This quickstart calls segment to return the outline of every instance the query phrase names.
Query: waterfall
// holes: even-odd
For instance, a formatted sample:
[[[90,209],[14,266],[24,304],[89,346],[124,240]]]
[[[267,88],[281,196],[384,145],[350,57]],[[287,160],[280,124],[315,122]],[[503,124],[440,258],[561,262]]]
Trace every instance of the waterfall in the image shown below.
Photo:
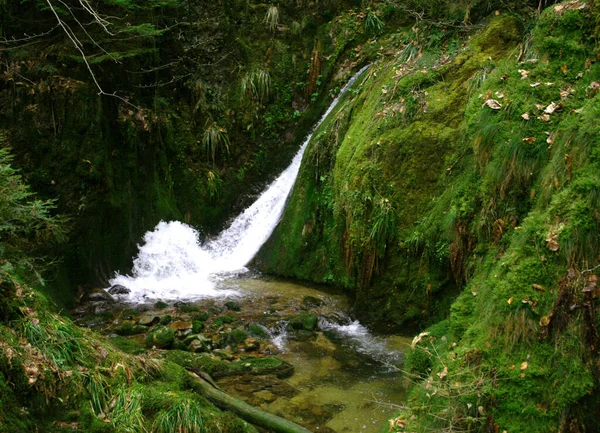
[[[267,240],[277,225],[283,213],[287,199],[293,187],[298,174],[304,152],[312,137],[312,131],[306,139],[288,167],[266,189],[254,203],[240,214],[230,225],[213,240],[201,245],[196,230],[186,224],[176,221],[160,222],[153,231],[146,233],[133,266],[132,276],[118,274],[108,282],[112,285],[119,284],[130,288],[129,301],[140,302],[152,299],[169,299],[209,297],[227,295],[232,291],[215,290],[215,283],[225,272],[246,271],[245,267]],[[355,74],[343,88],[315,126],[313,131],[326,119],[350,87],[369,66],[365,66]]]

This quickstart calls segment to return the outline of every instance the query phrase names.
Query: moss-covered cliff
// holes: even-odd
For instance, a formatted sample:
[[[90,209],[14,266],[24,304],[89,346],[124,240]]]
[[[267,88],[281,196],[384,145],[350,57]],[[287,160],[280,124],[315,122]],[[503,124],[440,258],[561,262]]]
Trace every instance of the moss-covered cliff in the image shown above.
[[[586,431],[594,428],[598,414],[598,299],[597,276],[600,242],[598,105],[599,71],[594,23],[595,9],[579,1],[550,6],[538,17],[527,18],[495,13],[481,29],[464,38],[438,34],[431,26],[428,34],[418,35],[418,26],[390,36],[385,42],[386,56],[375,64],[334,116],[319,129],[308,149],[298,181],[279,227],[257,257],[257,264],[267,272],[348,287],[356,296],[356,314],[378,327],[435,324],[416,339],[406,367],[414,374],[415,388],[406,409],[390,424],[399,431]]]

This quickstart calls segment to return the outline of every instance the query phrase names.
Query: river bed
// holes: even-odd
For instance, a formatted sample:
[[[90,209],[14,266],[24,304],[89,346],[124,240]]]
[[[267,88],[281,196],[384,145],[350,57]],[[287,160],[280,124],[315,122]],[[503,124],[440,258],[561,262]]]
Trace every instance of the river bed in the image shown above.
[[[294,375],[288,376],[245,374],[216,378],[217,384],[227,392],[259,408],[294,421],[314,432],[345,433],[379,433],[386,431],[387,421],[406,399],[407,384],[400,371],[411,338],[391,335],[375,335],[351,317],[351,305],[347,296],[341,292],[306,286],[294,282],[260,278],[234,277],[230,276],[216,282],[216,291],[224,295],[204,299],[165,301],[159,308],[155,298],[145,304],[121,303],[100,314],[82,314],[79,323],[92,327],[109,336],[123,335],[139,344],[148,346],[147,337],[168,316],[170,326],[180,332],[193,323],[195,317],[202,314],[211,315],[200,332],[203,339],[212,339],[213,350],[210,356],[226,354],[225,360],[232,362],[245,356],[274,356],[293,366]],[[309,330],[293,328],[290,324],[299,317],[312,317],[316,321]],[[235,344],[227,337],[240,330],[248,332],[248,338]],[[254,325],[265,331],[262,337],[253,337],[249,331]],[[124,324],[134,330],[131,335],[122,332]],[[219,345],[214,341],[227,341]],[[248,348],[259,343],[260,347]]]

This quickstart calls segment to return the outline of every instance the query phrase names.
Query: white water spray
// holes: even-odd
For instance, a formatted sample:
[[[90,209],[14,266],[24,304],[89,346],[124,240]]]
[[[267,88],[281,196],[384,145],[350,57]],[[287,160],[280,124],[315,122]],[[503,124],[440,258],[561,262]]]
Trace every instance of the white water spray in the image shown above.
[[[153,299],[188,299],[229,295],[231,291],[216,290],[214,284],[219,274],[235,271],[246,271],[245,267],[267,240],[277,225],[283,213],[287,199],[296,180],[304,152],[312,137],[312,132],[306,139],[291,163],[281,174],[260,196],[255,202],[235,219],[229,228],[220,233],[218,237],[204,245],[200,245],[197,232],[189,226],[178,221],[160,222],[152,232],[147,232],[144,237],[144,245],[140,246],[138,255],[134,262],[132,276],[119,274],[109,281],[110,285],[120,284],[132,290],[127,299],[134,302],[142,302]],[[341,98],[358,78],[369,66],[365,66],[350,79],[316,125],[313,131],[320,125],[336,106]]]

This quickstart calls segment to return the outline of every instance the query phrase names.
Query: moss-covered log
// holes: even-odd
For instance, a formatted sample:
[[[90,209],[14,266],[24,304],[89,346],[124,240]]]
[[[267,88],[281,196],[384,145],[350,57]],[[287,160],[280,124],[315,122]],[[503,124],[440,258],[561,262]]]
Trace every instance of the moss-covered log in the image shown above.
[[[209,399],[217,406],[223,409],[231,411],[238,415],[241,418],[255,425],[266,428],[278,433],[310,433],[310,431],[292,422],[277,416],[255,408],[242,401],[235,398],[214,387],[215,386],[194,373],[190,373],[192,387]]]

